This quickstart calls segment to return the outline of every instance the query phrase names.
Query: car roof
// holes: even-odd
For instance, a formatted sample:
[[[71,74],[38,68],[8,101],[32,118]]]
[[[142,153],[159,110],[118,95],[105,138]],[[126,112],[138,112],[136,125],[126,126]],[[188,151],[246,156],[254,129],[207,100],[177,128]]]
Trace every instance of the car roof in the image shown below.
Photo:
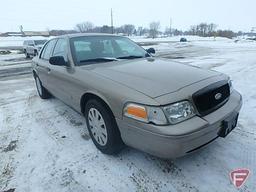
[[[24,42],[35,41],[47,41],[47,39],[31,39],[27,40],[24,40]]]
[[[62,35],[55,38],[62,38],[60,37],[64,38],[62,37],[70,38],[77,37],[92,36],[108,36],[119,37],[121,36],[111,34],[101,33],[73,33],[75,34],[70,34]]]

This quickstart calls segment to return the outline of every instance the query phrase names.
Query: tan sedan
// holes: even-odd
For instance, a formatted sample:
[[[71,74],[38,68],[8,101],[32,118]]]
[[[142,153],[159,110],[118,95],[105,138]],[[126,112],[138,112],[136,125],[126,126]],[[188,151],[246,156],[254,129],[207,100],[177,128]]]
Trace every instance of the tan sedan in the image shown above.
[[[132,147],[163,158],[174,158],[188,154],[202,147],[219,137],[225,137],[235,128],[242,103],[241,95],[233,89],[229,77],[215,71],[205,70],[165,59],[152,57],[151,54],[155,52],[153,48],[145,50],[127,38],[118,36],[101,34],[77,34],[63,36],[52,39],[45,44],[38,56],[33,59],[33,72],[39,96],[45,100],[53,95],[85,116],[90,135],[97,148],[104,153],[111,154],[119,152],[125,144]]]

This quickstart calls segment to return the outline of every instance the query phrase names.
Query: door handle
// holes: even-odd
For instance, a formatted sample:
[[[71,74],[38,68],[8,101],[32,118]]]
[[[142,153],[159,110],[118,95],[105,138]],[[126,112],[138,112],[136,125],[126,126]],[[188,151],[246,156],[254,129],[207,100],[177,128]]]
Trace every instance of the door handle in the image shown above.
[[[47,70],[48,75],[51,71],[51,69],[47,67],[46,70],[47,68]]]

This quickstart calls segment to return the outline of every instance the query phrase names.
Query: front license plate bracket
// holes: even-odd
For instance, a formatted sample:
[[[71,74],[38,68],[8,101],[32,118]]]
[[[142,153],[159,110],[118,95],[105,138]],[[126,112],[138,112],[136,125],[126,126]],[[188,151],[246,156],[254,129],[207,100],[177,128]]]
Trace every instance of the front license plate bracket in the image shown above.
[[[219,136],[224,138],[225,137],[237,126],[238,116],[240,114],[236,113],[232,115],[226,119],[222,121],[220,130],[219,130],[218,134]]]

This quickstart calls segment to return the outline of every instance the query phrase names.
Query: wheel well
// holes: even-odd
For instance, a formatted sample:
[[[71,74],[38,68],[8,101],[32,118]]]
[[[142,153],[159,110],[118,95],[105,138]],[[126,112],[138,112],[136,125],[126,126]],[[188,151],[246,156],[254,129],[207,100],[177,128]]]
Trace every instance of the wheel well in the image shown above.
[[[111,113],[113,116],[114,118],[114,115],[110,107],[109,106],[103,99],[96,95],[91,93],[85,93],[82,97],[80,103],[81,111],[83,115],[85,111],[85,106],[88,101],[92,99],[95,99],[102,103]]]
[[[33,70],[32,72],[34,77],[37,76],[36,72]]]

